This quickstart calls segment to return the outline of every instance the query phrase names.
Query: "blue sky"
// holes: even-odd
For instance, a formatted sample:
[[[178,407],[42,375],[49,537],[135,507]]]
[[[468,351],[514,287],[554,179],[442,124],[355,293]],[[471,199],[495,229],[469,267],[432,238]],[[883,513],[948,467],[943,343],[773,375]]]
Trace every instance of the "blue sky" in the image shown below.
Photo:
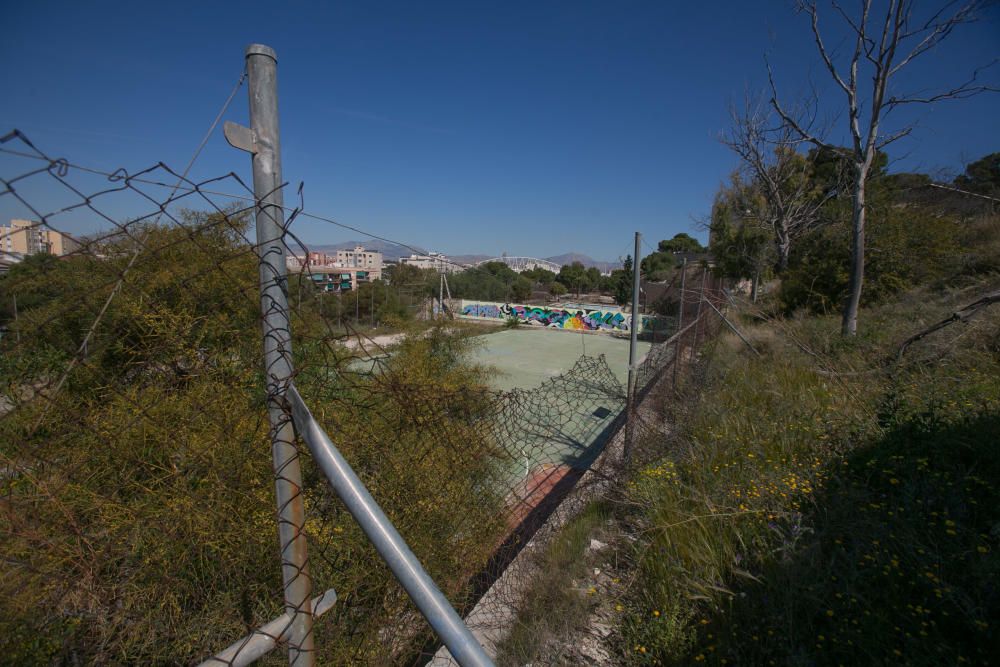
[[[6,6],[0,48],[1,133],[19,127],[48,153],[102,169],[139,169],[161,161],[181,170],[240,75],[246,43],[266,43],[278,51],[284,177],[294,185],[304,180],[306,209],[382,235],[440,251],[545,256],[573,250],[608,260],[630,252],[632,231],[639,230],[652,243],[682,231],[705,237],[693,221],[708,214],[714,192],[737,163],[717,139],[728,123],[728,104],[765,85],[764,52],[768,53],[783,93],[790,98],[814,85],[827,98],[840,101],[814,52],[805,17],[796,16],[789,2],[678,3],[673,2],[237,3],[19,3]],[[963,163],[1000,149],[1000,94],[912,110],[917,132],[892,150],[895,170],[960,170]],[[920,88],[951,81],[1000,54],[1000,10],[994,8],[982,21],[965,29],[917,64],[902,85]],[[249,180],[249,157],[227,146],[217,131],[192,173],[200,179],[235,171]],[[330,243],[356,238],[357,234],[302,220],[295,227],[307,243]],[[246,123],[246,88],[238,94],[226,118]],[[77,216],[67,230],[82,233],[95,224]],[[124,202],[113,212],[122,216],[137,213]],[[18,214],[0,200],[0,218]]]

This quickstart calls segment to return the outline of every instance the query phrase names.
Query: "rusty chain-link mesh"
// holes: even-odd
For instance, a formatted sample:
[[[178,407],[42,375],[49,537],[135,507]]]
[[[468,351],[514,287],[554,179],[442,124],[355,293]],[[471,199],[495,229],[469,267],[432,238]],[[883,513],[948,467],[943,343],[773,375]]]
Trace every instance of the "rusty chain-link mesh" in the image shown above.
[[[11,663],[192,664],[205,660],[251,632],[281,638],[291,622],[285,614],[262,350],[258,247],[252,233],[254,193],[236,174],[194,182],[161,163],[142,171],[103,173],[48,156],[17,131],[0,138],[0,215],[28,221],[24,234],[42,244],[70,243],[61,256],[37,253],[11,264],[0,282],[0,488],[0,627]],[[295,387],[434,579],[475,631],[501,632],[524,589],[510,565],[589,469],[605,485],[621,477],[627,391],[602,357],[581,356],[569,370],[533,389],[499,392],[487,388],[488,370],[463,362],[471,340],[450,322],[407,337],[390,352],[382,351],[312,282],[291,274],[287,283]],[[320,664],[425,663],[437,650],[434,635],[302,448],[302,496],[312,596],[324,613],[313,625],[315,651]],[[698,301],[719,298],[710,275],[703,287],[694,277],[685,293],[685,332],[654,344],[636,371],[639,396],[671,382],[671,367],[689,356],[716,326]],[[285,243],[298,253],[308,252],[291,230],[301,207],[285,210]],[[635,443],[651,428],[649,416],[637,409],[630,414]],[[68,230],[100,228],[105,231],[71,239]],[[245,641],[218,663],[237,663]],[[655,455],[640,448],[633,451],[633,464]],[[262,661],[285,662],[279,649]],[[0,251],[8,249],[9,234],[0,236]]]

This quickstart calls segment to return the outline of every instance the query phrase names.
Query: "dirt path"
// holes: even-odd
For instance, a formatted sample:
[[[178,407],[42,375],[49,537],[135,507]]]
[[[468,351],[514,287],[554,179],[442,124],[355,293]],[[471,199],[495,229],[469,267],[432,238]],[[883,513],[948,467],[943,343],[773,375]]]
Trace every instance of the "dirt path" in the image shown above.
[[[352,351],[359,349],[371,353],[379,352],[379,347],[388,347],[402,342],[406,337],[408,333],[402,332],[401,333],[377,335],[372,337],[358,335],[352,336],[342,341],[345,346]]]

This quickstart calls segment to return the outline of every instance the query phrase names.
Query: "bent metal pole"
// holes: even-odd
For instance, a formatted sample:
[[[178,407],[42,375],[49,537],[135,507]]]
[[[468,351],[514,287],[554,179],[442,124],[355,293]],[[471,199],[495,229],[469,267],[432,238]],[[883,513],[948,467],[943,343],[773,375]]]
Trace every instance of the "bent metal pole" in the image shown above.
[[[259,260],[265,379],[278,513],[278,527],[286,614],[291,619],[286,637],[289,653],[289,664],[298,667],[312,667],[315,663],[312,629],[311,584],[308,567],[304,520],[301,468],[292,419],[285,398],[292,376],[292,357],[287,296],[285,249],[283,238],[283,200],[277,98],[276,52],[268,46],[252,44],[246,48],[246,63],[249,86],[249,129],[227,121],[224,127],[227,142],[252,154],[257,249]]]

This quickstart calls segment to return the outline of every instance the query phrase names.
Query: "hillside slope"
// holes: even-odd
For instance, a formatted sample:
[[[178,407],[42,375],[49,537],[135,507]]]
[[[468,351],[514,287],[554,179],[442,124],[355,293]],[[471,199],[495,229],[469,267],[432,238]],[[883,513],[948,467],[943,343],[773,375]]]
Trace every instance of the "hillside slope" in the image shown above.
[[[699,370],[680,397],[664,407],[675,426],[672,437],[644,443],[648,458],[612,505],[611,517],[574,540],[584,546],[590,533],[611,545],[619,560],[613,572],[567,567],[544,587],[578,592],[531,599],[521,616],[535,624],[502,650],[503,664],[557,664],[568,648],[599,639],[608,664],[763,664],[794,665],[881,664],[989,664],[1000,653],[995,626],[1000,610],[1000,446],[1000,307],[940,330],[913,345],[897,363],[897,347],[907,337],[1000,286],[996,276],[968,282],[960,289],[918,289],[866,311],[865,334],[854,341],[840,338],[835,316],[770,319],[747,305],[737,320],[761,355],[755,357],[734,335],[722,335],[701,357]],[[597,563],[581,545],[579,562]]]

